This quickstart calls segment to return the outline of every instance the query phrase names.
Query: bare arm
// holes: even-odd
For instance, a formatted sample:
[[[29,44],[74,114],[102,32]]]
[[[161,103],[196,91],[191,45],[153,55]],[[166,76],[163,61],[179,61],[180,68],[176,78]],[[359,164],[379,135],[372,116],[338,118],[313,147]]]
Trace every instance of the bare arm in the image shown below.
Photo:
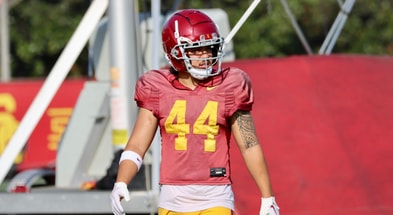
[[[249,171],[256,183],[263,197],[268,197],[273,196],[272,186],[270,181],[268,169],[263,152],[258,139],[256,133],[254,122],[250,112],[244,111],[238,111],[231,117],[232,130],[234,137],[242,155],[246,165]]]
[[[133,131],[124,150],[126,151],[129,150],[137,153],[143,158],[145,154],[150,146],[155,134],[158,125],[158,121],[151,111],[147,110],[148,109],[141,108],[138,114],[137,120],[136,120]],[[137,166],[135,163],[129,160],[125,160],[120,163],[116,182],[124,182],[127,184],[132,180],[138,171]]]

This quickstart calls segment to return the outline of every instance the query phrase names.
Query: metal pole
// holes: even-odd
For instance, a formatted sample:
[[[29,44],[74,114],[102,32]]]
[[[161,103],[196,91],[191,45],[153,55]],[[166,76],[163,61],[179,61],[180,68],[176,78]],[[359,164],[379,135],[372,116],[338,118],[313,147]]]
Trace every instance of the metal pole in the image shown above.
[[[8,18],[8,0],[0,0],[0,10],[1,8],[0,15],[0,50],[1,48],[0,56],[1,54],[0,61],[1,68],[0,70],[1,74],[1,78],[0,79],[2,82],[6,82],[11,80],[10,63],[9,44],[9,30],[8,25],[9,27]]]
[[[153,0],[152,5],[152,19],[153,23],[152,36],[152,59],[153,57],[152,65],[153,69],[160,69],[160,57],[162,52],[156,50],[158,49],[161,50],[161,14],[160,9],[161,7],[160,0]],[[154,196],[159,194],[159,181],[161,153],[160,154],[161,148],[161,139],[159,136],[159,131],[157,130],[152,146],[152,188]]]
[[[337,39],[346,21],[347,17],[351,10],[355,2],[355,0],[346,0],[332,26],[328,33],[328,34],[323,43],[319,51],[319,54],[330,54]]]
[[[261,0],[254,0],[246,11],[235,25],[231,31],[229,33],[225,39],[225,41],[224,45],[229,43],[232,39],[233,37],[244,23],[251,14],[255,8],[256,8],[260,1]]]
[[[330,55],[333,48],[344,25],[345,24],[349,14],[355,2],[355,0],[347,0],[344,4],[344,5],[341,11],[339,12],[343,14],[343,16],[332,38],[331,42],[328,47],[326,51],[326,54]]]
[[[333,35],[336,30],[337,27],[341,21],[342,17],[342,15],[343,14],[339,13],[333,24],[324,41],[319,51],[319,55],[324,54],[327,47],[331,41],[331,39]]]
[[[138,110],[133,100],[134,90],[135,84],[142,67],[142,58],[140,46],[138,39],[139,28],[138,7],[138,1],[122,0],[112,0],[109,4],[109,36],[111,68],[111,97],[110,101],[111,113],[112,137],[112,143],[115,149],[123,149],[127,142],[133,126],[133,124],[136,120]]]
[[[294,27],[297,34],[301,42],[306,50],[309,56],[313,54],[312,50],[309,45],[302,32],[302,31],[297,23],[295,18],[293,14],[292,14],[290,9],[286,1],[287,0],[281,0],[281,2],[293,26]]]

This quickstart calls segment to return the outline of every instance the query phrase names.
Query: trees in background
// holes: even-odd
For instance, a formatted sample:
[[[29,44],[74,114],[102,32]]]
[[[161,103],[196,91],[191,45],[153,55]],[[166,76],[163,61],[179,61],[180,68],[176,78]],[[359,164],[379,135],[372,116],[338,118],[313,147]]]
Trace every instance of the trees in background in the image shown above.
[[[45,76],[49,73],[80,21],[90,4],[90,1],[70,0],[27,0],[20,1],[9,9],[9,25],[11,48],[11,69],[13,77],[40,77]],[[85,49],[72,69],[70,74],[76,76],[87,73],[87,52]]]
[[[290,21],[285,12],[280,0],[262,0],[238,33],[234,38],[235,46],[235,51],[238,58],[250,58],[268,56],[285,56],[292,55],[307,54],[298,37]],[[393,6],[393,0],[380,0],[378,1],[356,1],[354,6],[339,37],[333,50],[333,53],[365,54],[374,55],[393,55],[393,13],[391,13]],[[326,1],[318,0],[286,0],[311,48],[314,53],[318,53],[321,46],[340,10],[338,1],[342,3],[346,0],[330,0]],[[223,0],[225,1],[212,1],[212,7],[220,7],[230,14],[229,19],[233,27],[252,1]],[[188,1],[187,7],[192,7],[195,1]]]
[[[46,76],[53,66],[62,50],[65,46],[82,17],[89,6],[90,1],[71,0],[26,0],[12,6],[9,13],[11,49],[11,67],[13,77],[41,77]],[[307,54],[298,37],[279,0],[262,0],[246,22],[233,39],[236,57],[243,58],[272,57]],[[353,8],[334,48],[333,53],[379,55],[393,55],[393,4],[393,0],[379,0],[377,1],[357,1]],[[339,0],[322,1],[318,0],[292,0],[287,2],[311,48],[314,53],[318,52],[327,34],[339,11]],[[175,9],[188,8],[221,8],[228,13],[231,26],[235,25],[252,1],[226,0],[215,1],[205,0],[181,1],[162,1],[162,6],[164,13],[173,8],[174,3],[181,3]],[[84,50],[70,73],[73,77],[87,74],[87,51]],[[148,0],[139,0],[140,10],[150,11]]]

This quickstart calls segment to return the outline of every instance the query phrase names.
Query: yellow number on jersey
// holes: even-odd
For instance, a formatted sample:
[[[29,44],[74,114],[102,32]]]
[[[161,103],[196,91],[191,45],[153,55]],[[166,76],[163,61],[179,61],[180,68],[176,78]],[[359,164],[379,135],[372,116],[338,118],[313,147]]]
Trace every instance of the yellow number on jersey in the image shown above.
[[[216,151],[216,141],[214,137],[218,134],[219,128],[217,124],[218,112],[218,102],[212,101],[208,101],[208,102],[195,122],[193,126],[193,130],[194,134],[208,135],[204,142],[204,150],[208,152],[212,152]],[[173,106],[170,112],[168,117],[165,122],[165,128],[167,133],[177,134],[178,136],[175,140],[175,150],[187,150],[187,141],[186,134],[190,134],[190,125],[185,123],[186,109],[186,100],[177,100]]]
[[[187,150],[187,140],[185,135],[190,133],[190,125],[185,123],[186,105],[186,101],[184,100],[177,100],[173,106],[165,123],[165,128],[167,133],[173,133],[178,135],[178,136],[175,140],[175,149],[178,150]]]
[[[205,139],[204,144],[204,150],[210,152],[214,152],[216,149],[216,141],[214,137],[214,136],[218,134],[219,128],[217,124],[217,120],[218,116],[217,117],[218,107],[218,102],[213,101],[209,101],[206,105],[202,112],[194,124],[193,129],[194,133],[197,134],[207,135],[207,139]],[[207,125],[206,123],[207,120]]]

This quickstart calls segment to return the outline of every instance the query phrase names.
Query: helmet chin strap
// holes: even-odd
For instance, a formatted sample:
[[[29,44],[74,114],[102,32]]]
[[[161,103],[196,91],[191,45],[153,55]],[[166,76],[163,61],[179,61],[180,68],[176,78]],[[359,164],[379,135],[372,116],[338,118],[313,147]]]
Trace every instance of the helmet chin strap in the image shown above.
[[[187,69],[191,76],[196,79],[199,80],[203,80],[211,76],[212,75],[208,75],[212,73],[212,67],[211,67],[204,69],[199,69],[192,67],[188,69]]]
[[[207,66],[208,64],[208,60],[205,59],[205,68],[201,69],[193,67],[190,59],[188,59],[184,61],[188,72],[192,77],[196,79],[201,80],[208,78],[212,73],[212,67],[211,65]]]
[[[217,63],[218,67],[216,72],[214,74],[213,71],[213,67],[212,65],[208,66],[205,68],[201,69],[193,67],[190,62],[190,59],[184,61],[188,72],[192,77],[198,80],[203,80],[210,77],[218,75],[221,73],[221,61],[220,59]],[[207,65],[207,60],[204,60],[206,65]]]

